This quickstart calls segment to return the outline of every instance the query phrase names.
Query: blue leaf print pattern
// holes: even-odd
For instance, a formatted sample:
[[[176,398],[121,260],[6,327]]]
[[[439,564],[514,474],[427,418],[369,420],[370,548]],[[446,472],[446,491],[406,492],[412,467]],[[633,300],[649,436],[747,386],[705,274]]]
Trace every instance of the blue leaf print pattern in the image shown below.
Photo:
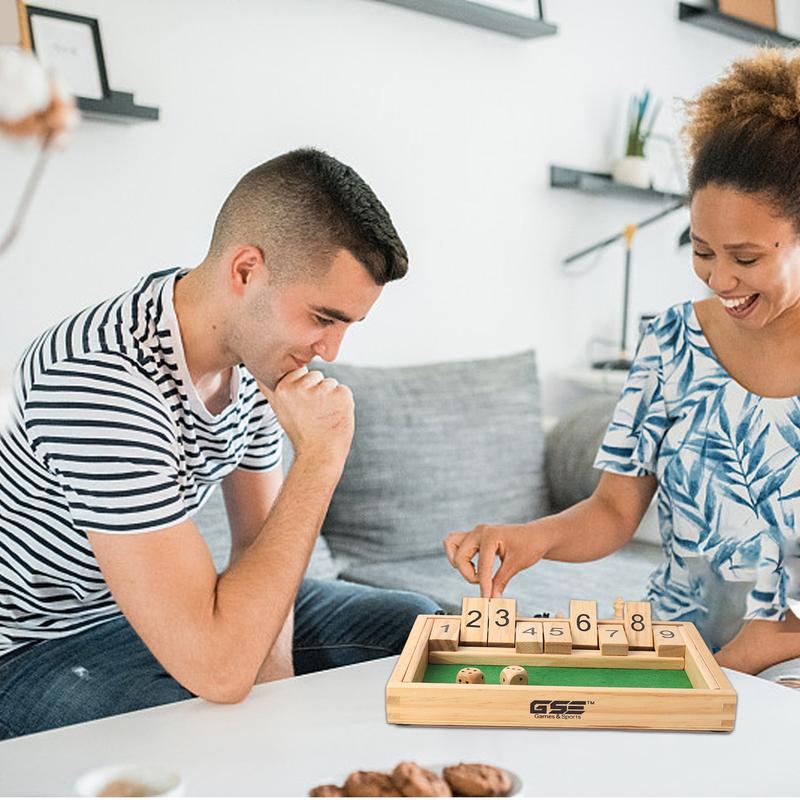
[[[725,592],[746,591],[745,619],[782,619],[787,609],[787,597],[800,596],[800,581],[790,564],[799,563],[800,543],[794,526],[800,501],[800,398],[766,398],[751,393],[728,376],[705,337],[691,302],[672,307],[651,322],[641,340],[624,389],[594,464],[597,468],[631,476],[655,475],[658,483],[658,510],[664,562],[651,576],[647,592],[658,619],[694,619],[703,632],[702,623],[729,600]]]

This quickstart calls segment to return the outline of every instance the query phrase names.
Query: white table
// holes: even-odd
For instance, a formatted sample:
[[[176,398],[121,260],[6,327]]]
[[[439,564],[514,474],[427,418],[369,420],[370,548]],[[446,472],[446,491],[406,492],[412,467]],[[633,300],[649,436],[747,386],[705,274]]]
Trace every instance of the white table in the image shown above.
[[[101,765],[122,762],[165,763],[183,774],[190,795],[305,795],[312,786],[340,779],[354,769],[385,769],[406,758],[428,765],[480,760],[509,767],[521,777],[525,795],[798,795],[800,783],[796,767],[799,751],[800,692],[749,676],[728,672],[739,695],[737,724],[733,733],[676,733],[585,730],[430,728],[388,725],[384,717],[384,686],[396,660],[384,659],[257,687],[241,705],[225,706],[193,700],[11,740],[0,743],[0,795],[69,795],[77,775]]]

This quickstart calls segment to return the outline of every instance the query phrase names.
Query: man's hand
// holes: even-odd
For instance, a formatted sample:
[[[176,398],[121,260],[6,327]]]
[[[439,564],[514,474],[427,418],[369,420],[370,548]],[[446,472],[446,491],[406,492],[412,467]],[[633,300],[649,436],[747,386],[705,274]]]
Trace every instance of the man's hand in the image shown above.
[[[522,570],[535,564],[547,554],[548,543],[545,537],[537,535],[536,523],[524,525],[480,525],[469,532],[452,532],[444,539],[444,548],[451,565],[458,570],[467,581],[480,584],[481,595],[485,597],[500,597],[512,577]],[[500,557],[501,563],[494,577],[492,572],[496,557]],[[472,559],[477,555],[477,568]]]
[[[325,378],[320,371],[309,371],[304,367],[286,374],[272,391],[260,384],[283,429],[291,441],[297,456],[310,456],[315,459],[332,459],[338,464],[343,465],[349,451],[354,431],[354,404],[351,390],[331,378]]]

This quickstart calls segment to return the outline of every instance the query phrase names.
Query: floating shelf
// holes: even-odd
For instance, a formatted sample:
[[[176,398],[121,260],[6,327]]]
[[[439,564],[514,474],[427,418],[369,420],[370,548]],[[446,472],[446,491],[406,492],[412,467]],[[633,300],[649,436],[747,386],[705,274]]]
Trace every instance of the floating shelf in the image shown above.
[[[110,96],[101,100],[81,97],[76,98],[77,106],[85,117],[126,124],[148,121],[155,121],[159,119],[160,110],[156,107],[140,106],[135,104],[132,93],[125,92],[111,91]]]
[[[527,39],[557,34],[557,26],[547,23],[543,19],[531,17],[487,6],[468,0],[380,0],[387,3],[476,26]]]
[[[738,39],[757,44],[768,43],[780,46],[788,46],[800,44],[800,40],[784,35],[779,32],[713,9],[699,7],[683,2],[679,2],[679,20]]]
[[[585,171],[560,166],[550,165],[550,186],[554,188],[564,188],[578,190],[586,193],[632,200],[643,200],[664,202],[685,200],[684,195],[652,189],[643,189],[614,181],[611,174]]]

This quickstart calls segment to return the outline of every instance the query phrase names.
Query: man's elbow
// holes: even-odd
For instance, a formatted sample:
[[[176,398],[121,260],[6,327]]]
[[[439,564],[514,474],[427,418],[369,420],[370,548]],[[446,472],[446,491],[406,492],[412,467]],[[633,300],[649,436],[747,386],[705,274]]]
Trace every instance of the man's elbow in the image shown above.
[[[208,701],[221,704],[234,704],[243,701],[248,695],[254,684],[253,677],[228,669],[215,669],[200,675],[194,675],[181,682],[184,687],[193,694]]]
[[[194,687],[188,685],[186,688],[197,696],[210,702],[221,704],[235,704],[243,701],[247,696],[252,688],[252,684],[246,683],[231,683],[219,681],[198,682]]]
[[[251,685],[245,686],[211,686],[205,691],[197,695],[210,702],[221,704],[236,704],[242,702],[248,695],[252,687]]]

